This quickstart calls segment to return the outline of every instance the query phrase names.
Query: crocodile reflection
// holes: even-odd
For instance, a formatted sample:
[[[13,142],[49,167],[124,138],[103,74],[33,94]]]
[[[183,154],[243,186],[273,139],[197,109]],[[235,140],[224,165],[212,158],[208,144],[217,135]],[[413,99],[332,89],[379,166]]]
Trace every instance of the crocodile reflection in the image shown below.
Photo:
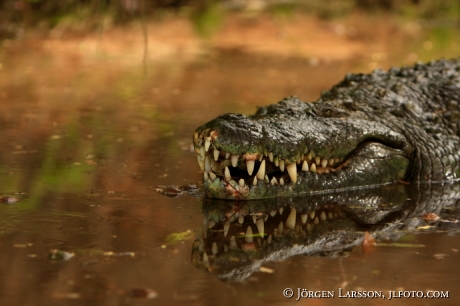
[[[460,195],[460,183],[441,185],[406,186],[401,184],[386,186],[371,190],[352,191],[329,194],[321,194],[298,198],[283,198],[258,201],[232,202],[220,200],[205,200],[203,204],[204,223],[202,231],[192,245],[192,261],[195,266],[217,274],[218,278],[228,281],[241,281],[255,272],[266,262],[283,260],[294,255],[323,256],[345,256],[356,246],[361,244],[366,231],[370,232],[378,241],[384,239],[396,239],[408,233],[417,231],[418,226],[426,225],[426,221],[421,216],[427,213],[434,213],[440,216],[441,220],[431,224],[431,228],[423,232],[429,232],[439,230],[450,231],[457,230],[460,226],[457,221]]]

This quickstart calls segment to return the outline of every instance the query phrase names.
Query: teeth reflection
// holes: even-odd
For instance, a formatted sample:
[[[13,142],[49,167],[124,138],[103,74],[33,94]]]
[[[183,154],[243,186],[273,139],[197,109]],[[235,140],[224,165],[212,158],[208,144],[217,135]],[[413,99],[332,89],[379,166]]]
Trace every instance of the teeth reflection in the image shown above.
[[[271,210],[270,212],[270,216],[273,217],[276,215],[276,210]]]
[[[256,221],[256,225],[258,229],[258,231],[259,233],[262,238],[264,237],[264,223],[263,219],[259,219]]]
[[[267,243],[270,244],[271,244],[272,240],[272,234],[270,234],[267,239]]]
[[[212,254],[215,255],[218,253],[218,250],[216,242],[214,242],[212,246]]]
[[[214,220],[209,220],[208,227],[208,229],[210,229],[214,227],[216,223],[215,222]]]
[[[286,227],[290,229],[294,229],[296,224],[296,209],[294,208],[292,208],[290,213],[286,221]]]
[[[233,235],[230,239],[230,245],[229,243],[230,248],[237,248],[236,240],[234,236]]]
[[[315,217],[314,222],[315,225],[319,224],[319,220],[318,217]]]
[[[279,210],[279,214],[282,215],[284,210],[284,207],[280,207]]]
[[[245,236],[245,242],[248,243],[253,243],[253,232],[251,227],[249,226],[248,226]]]
[[[310,218],[313,220],[315,216],[315,211],[311,211],[309,214]]]
[[[224,237],[226,237],[228,233],[230,227],[230,223],[227,221],[226,223],[225,221],[224,228]]]
[[[284,227],[283,222],[280,222],[278,227],[277,230],[278,235],[282,235],[283,233],[283,231]]]
[[[243,224],[244,220],[244,216],[243,215],[239,215],[238,219],[238,223]]]
[[[320,220],[325,221],[327,219],[326,215],[324,211],[322,211],[320,215]]]
[[[256,224],[257,219],[256,215],[252,215],[252,219],[254,224]]]
[[[331,212],[327,212],[329,213],[327,215],[328,219],[333,219],[333,216]]]

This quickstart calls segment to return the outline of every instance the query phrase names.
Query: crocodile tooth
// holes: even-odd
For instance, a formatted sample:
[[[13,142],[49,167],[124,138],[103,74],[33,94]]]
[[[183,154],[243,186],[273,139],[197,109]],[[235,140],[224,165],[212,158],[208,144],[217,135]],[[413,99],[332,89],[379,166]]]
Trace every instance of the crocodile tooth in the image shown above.
[[[210,178],[213,182],[216,178],[216,174],[212,172],[210,172],[209,175]]]
[[[266,222],[268,218],[268,215],[265,215],[264,220]]]
[[[254,168],[255,161],[253,160],[246,160],[246,164],[247,170],[249,175],[252,175]]]
[[[205,182],[209,180],[209,176],[208,176],[207,172],[204,172],[204,180]]]
[[[300,156],[301,155],[299,155],[296,161],[297,164],[300,164],[302,160]]]
[[[283,233],[283,231],[284,227],[283,222],[280,222],[278,227],[277,229],[277,233],[278,235],[282,235]]]
[[[307,214],[302,214],[301,217],[302,224],[305,224],[307,220]]]
[[[205,167],[204,165],[205,172],[210,172],[211,170],[211,164],[210,160],[208,156],[205,157],[205,164],[204,162]]]
[[[239,182],[238,181],[240,187],[244,187],[245,186],[245,182],[244,179],[240,179]]]
[[[279,167],[279,158],[277,155],[274,159],[274,163],[276,167]]]
[[[283,206],[282,208],[281,206],[279,209],[279,214],[282,215],[284,210]]]
[[[254,177],[252,185],[255,186],[257,186],[257,177]]]
[[[249,243],[253,243],[253,232],[251,226],[248,226],[245,236],[245,242]]]
[[[233,235],[230,239],[230,248],[237,248],[236,240],[234,236]]]
[[[206,138],[205,143],[205,151],[208,152],[211,142],[210,143],[210,138]]]
[[[224,237],[226,237],[228,233],[230,227],[230,223],[228,221],[226,222],[225,223],[223,228],[224,230]]]
[[[217,161],[219,157],[220,153],[220,151],[216,149],[215,148],[213,152],[214,158],[214,160]]]
[[[285,168],[285,161],[283,160],[279,160],[279,167],[281,172],[284,172]]]
[[[206,147],[202,146],[200,148],[200,154],[204,160],[205,154],[205,148]]]
[[[315,216],[315,211],[311,211],[309,214],[310,218],[313,220]]]
[[[329,211],[327,215],[328,219],[333,219],[333,214],[330,212]]]
[[[231,155],[231,162],[233,167],[237,167],[238,163],[238,161],[239,155]]]
[[[310,160],[314,157],[313,152],[309,152],[311,153],[308,153],[307,158],[307,160]]]
[[[199,166],[202,172],[203,170],[204,172],[204,161],[202,157],[200,156],[202,155],[197,154],[197,158]]]
[[[256,225],[258,229],[260,237],[264,238],[264,223],[263,219],[259,219],[256,221]]]
[[[256,175],[256,176],[259,180],[263,180],[265,175],[265,160],[263,160],[260,165],[259,169]]]
[[[238,223],[243,224],[244,220],[244,216],[243,215],[239,215],[238,219]]]
[[[276,215],[276,210],[271,210],[270,212],[270,216],[273,217]]]
[[[316,173],[316,166],[313,162],[312,165],[310,167],[310,171]]]
[[[286,221],[286,227],[290,229],[294,229],[296,224],[296,209],[294,208],[292,208],[290,213]]]
[[[297,171],[296,164],[291,164],[286,166],[287,170],[292,182],[295,183],[296,183],[297,179]]]
[[[270,182],[268,176],[269,175],[265,175],[264,180],[264,182],[268,184]]]
[[[328,160],[327,159],[323,159],[321,162],[322,167],[326,167],[328,163]]]
[[[334,163],[334,159],[332,158],[331,159],[330,158],[328,162],[330,163],[328,164],[332,166]]]
[[[256,215],[252,215],[252,219],[254,224],[256,223],[257,219]]]
[[[309,223],[307,223],[306,228],[308,232],[311,232],[312,230],[312,225]]]
[[[267,239],[267,244],[271,244],[272,240],[272,234],[270,234]]]
[[[315,217],[314,222],[315,225],[319,224],[319,220],[318,217]]]
[[[324,211],[322,211],[320,215],[320,217],[321,221],[325,221],[327,219],[326,215]]]
[[[309,170],[308,164],[305,160],[304,162],[303,160],[302,169],[300,170],[308,172]]]
[[[268,155],[270,161],[273,162],[274,156],[272,152],[269,152]]]
[[[230,155],[229,151],[228,153],[227,151],[225,154],[225,159],[229,159]]]
[[[284,184],[284,179],[282,178],[281,177],[279,182],[282,187]]]
[[[258,158],[259,162],[262,162],[264,156],[262,155],[264,154],[260,154],[259,156],[259,160]]]
[[[224,175],[226,180],[229,181],[231,180],[231,177],[230,172],[228,167],[225,167]]]
[[[315,157],[315,161],[318,166],[319,166],[321,161],[320,157]]]
[[[218,253],[218,250],[216,242],[214,242],[212,246],[212,254],[215,255]]]
[[[203,257],[203,262],[205,263],[209,263],[209,259],[206,253],[207,252],[204,252]]]
[[[271,181],[270,182],[271,186],[272,185],[278,184],[278,182],[276,178],[277,177],[273,177]]]

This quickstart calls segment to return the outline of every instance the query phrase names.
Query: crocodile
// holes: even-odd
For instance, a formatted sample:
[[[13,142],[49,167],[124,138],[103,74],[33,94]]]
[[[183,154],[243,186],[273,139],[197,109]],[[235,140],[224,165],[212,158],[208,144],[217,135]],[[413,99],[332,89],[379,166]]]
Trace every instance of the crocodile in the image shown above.
[[[440,182],[460,179],[460,59],[440,60],[398,68],[391,68],[386,71],[378,69],[369,74],[347,74],[343,80],[329,90],[322,93],[317,102],[305,103],[295,96],[287,97],[276,104],[260,107],[253,116],[231,113],[224,114],[197,128],[193,136],[194,149],[204,177],[203,192],[206,198],[245,200],[286,197],[353,189],[362,189],[400,182],[407,183]]]

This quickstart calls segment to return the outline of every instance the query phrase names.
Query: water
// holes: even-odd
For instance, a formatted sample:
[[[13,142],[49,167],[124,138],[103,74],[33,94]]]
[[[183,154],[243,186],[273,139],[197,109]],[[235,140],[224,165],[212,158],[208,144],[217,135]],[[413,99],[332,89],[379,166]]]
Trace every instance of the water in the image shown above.
[[[202,178],[194,155],[190,150],[192,133],[196,127],[224,112],[253,113],[257,105],[267,105],[294,94],[307,101],[311,101],[350,71],[369,71],[368,57],[343,60],[316,61],[298,56],[248,54],[238,49],[216,49],[192,60],[170,59],[152,62],[147,76],[140,62],[116,53],[103,57],[74,51],[74,47],[88,48],[81,41],[40,39],[4,43],[1,57],[0,84],[0,196],[17,198],[19,202],[0,205],[0,304],[5,305],[126,305],[147,302],[160,305],[247,305],[252,304],[291,305],[296,297],[287,300],[282,294],[284,288],[335,291],[336,298],[303,300],[296,303],[358,304],[358,299],[337,298],[338,290],[378,290],[387,294],[391,290],[440,290],[449,292],[449,299],[401,299],[392,301],[393,305],[421,304],[425,305],[458,303],[457,281],[460,270],[460,243],[455,225],[445,228],[399,232],[396,238],[403,246],[388,245],[392,240],[366,254],[359,243],[348,256],[326,257],[292,256],[283,261],[266,261],[263,272],[255,272],[238,282],[221,281],[215,273],[195,267],[191,258],[195,237],[202,234],[203,215],[201,198],[187,196],[169,198],[155,192],[156,185],[180,185],[199,182]],[[65,251],[74,256],[66,261],[50,259],[51,250]],[[387,300],[374,299],[366,301],[374,305],[387,304]],[[406,62],[406,54],[395,62]],[[153,299],[142,297],[151,291]],[[455,218],[455,211],[445,210]]]

